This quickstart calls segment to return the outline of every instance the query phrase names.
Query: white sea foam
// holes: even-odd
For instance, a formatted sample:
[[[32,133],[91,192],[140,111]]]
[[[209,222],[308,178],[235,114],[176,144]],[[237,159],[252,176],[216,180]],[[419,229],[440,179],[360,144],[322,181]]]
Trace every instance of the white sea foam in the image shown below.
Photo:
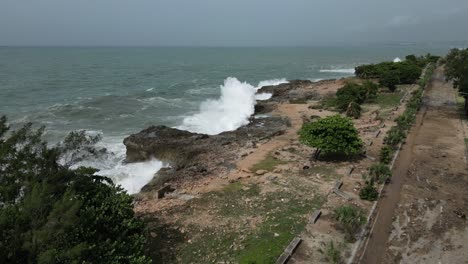
[[[231,131],[236,129],[243,125],[246,125],[250,116],[254,113],[254,107],[257,100],[268,100],[272,95],[267,93],[256,94],[257,90],[264,86],[275,85],[288,82],[284,79],[278,79],[262,81],[255,87],[247,82],[242,82],[233,77],[229,77],[224,81],[224,85],[220,86],[221,92],[221,97],[215,100],[211,99],[205,101],[200,105],[199,112],[183,119],[182,125],[177,128],[193,132],[202,133],[211,135],[218,134],[225,131]]]
[[[319,72],[324,73],[336,73],[349,74],[353,74],[355,73],[355,69],[354,68],[350,68],[348,69],[323,69],[319,70]]]
[[[268,93],[259,93],[255,95],[255,99],[260,101],[263,100],[267,100],[271,98],[272,96],[272,94]]]
[[[395,63],[402,62],[402,60],[398,57],[397,57],[392,61]]]
[[[138,193],[144,185],[151,181],[155,173],[159,171],[165,165],[160,161],[153,159],[147,162],[131,163],[125,164],[124,161],[126,154],[126,149],[120,137],[107,137],[103,139],[103,141],[98,143],[96,147],[103,147],[107,149],[109,154],[101,157],[87,159],[73,165],[72,168],[76,168],[82,166],[86,166],[95,168],[100,170],[96,174],[111,178],[116,185],[120,185],[130,194]],[[87,134],[94,135],[100,132],[96,131],[87,131]]]
[[[271,86],[278,85],[284,83],[288,83],[288,81],[286,79],[282,78],[280,79],[276,79],[261,81],[258,84],[256,89],[258,90],[259,89],[265,86]]]
[[[124,164],[122,161],[118,162],[114,167],[108,169],[104,169],[97,173],[100,175],[111,177],[115,183],[115,184],[120,185],[130,194],[138,193],[145,185],[153,179],[155,173],[159,171],[163,167],[163,163],[161,161],[154,159],[146,162]]]

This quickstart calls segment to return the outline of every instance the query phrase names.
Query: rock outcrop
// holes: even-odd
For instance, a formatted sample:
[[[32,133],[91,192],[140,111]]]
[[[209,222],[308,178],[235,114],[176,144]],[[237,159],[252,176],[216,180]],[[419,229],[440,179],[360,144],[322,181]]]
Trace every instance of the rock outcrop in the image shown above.
[[[289,121],[285,118],[275,117],[262,118],[252,119],[249,124],[234,131],[229,131],[216,135],[209,135],[194,133],[164,126],[152,126],[138,133],[125,138],[124,143],[127,149],[127,153],[126,162],[134,162],[145,161],[153,157],[166,163],[169,168],[160,170],[153,181],[144,187],[142,191],[148,191],[161,187],[163,183],[169,182],[176,183],[181,180],[192,179],[209,174],[214,174],[221,175],[235,168],[234,162],[241,157],[240,151],[242,148],[255,146],[258,142],[267,140],[275,136],[282,134],[290,125]]]

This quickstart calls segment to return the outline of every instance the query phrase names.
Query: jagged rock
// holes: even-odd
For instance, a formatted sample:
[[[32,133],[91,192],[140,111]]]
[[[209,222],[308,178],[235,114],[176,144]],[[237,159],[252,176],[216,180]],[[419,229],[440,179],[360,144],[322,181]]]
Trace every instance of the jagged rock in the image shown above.
[[[263,175],[269,171],[263,170],[258,170],[254,173],[257,175]]]

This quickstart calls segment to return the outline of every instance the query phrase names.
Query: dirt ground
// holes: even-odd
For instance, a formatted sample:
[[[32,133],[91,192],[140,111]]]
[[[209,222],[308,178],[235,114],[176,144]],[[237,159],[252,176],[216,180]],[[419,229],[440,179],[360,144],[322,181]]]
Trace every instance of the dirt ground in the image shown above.
[[[465,155],[464,130],[457,107],[455,91],[450,83],[445,83],[442,68],[438,68],[429,86],[425,92],[423,106],[418,116],[417,123],[413,128],[402,150],[395,166],[392,182],[386,191],[387,196],[378,202],[378,213],[365,252],[359,262],[372,264],[377,263],[444,263],[457,264],[468,263],[468,173]]]

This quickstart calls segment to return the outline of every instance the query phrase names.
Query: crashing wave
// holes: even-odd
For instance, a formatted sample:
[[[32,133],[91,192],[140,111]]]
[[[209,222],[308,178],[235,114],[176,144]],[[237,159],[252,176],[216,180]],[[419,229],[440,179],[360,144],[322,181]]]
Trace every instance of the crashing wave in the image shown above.
[[[255,87],[247,82],[242,82],[233,77],[229,77],[224,81],[224,85],[220,86],[221,92],[220,98],[214,100],[210,99],[201,103],[199,112],[193,115],[186,117],[178,128],[192,132],[213,135],[226,131],[232,131],[244,125],[248,124],[250,116],[254,113],[254,107],[257,100],[266,100],[271,98],[271,94],[265,93],[257,94],[257,91],[264,86],[276,85],[288,82],[284,79],[278,79],[262,81]]]

